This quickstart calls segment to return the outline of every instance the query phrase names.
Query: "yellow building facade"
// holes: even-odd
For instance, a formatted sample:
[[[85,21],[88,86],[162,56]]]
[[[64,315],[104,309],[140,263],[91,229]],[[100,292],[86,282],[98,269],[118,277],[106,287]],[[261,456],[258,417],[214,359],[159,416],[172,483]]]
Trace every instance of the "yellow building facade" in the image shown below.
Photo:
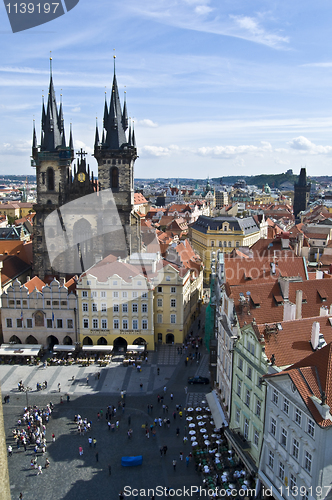
[[[194,250],[198,253],[202,260],[204,265],[204,282],[208,283],[210,278],[212,254],[220,250],[226,253],[230,253],[235,248],[243,246],[252,246],[260,237],[260,230],[256,223],[252,217],[241,218],[224,216],[214,217],[201,216],[189,229],[189,237]]]

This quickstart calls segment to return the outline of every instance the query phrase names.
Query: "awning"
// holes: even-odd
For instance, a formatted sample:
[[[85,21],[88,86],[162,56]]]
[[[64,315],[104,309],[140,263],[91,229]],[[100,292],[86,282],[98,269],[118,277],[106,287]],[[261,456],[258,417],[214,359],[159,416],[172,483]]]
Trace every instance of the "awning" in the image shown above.
[[[40,344],[34,345],[36,344],[1,344],[0,349],[0,356],[8,355],[13,356],[38,356],[39,352],[42,348],[43,346]]]
[[[223,411],[219,402],[216,394],[215,391],[213,391],[205,396],[208,403],[215,425],[217,429],[221,428],[223,424],[224,426],[228,426],[228,424]]]
[[[237,442],[235,437],[230,429],[226,429],[225,432],[225,436],[230,443],[233,448],[234,448],[235,452],[240,458],[247,469],[250,473],[251,474],[256,475],[258,471],[257,467],[249,455],[243,450],[241,448]]]
[[[106,352],[110,352],[113,350],[113,346],[103,345],[83,345],[82,347],[82,351],[90,351],[99,352],[103,351]]]
[[[53,346],[53,351],[58,351],[71,352],[75,351],[75,346],[73,345],[63,345],[57,344]]]
[[[127,351],[138,351],[143,352],[145,350],[145,346],[143,345],[128,345],[127,347]]]

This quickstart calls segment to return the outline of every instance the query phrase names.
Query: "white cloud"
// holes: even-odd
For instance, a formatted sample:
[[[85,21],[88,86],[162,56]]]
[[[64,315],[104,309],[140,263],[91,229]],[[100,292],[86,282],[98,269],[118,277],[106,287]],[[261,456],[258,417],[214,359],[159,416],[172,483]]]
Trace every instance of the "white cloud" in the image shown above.
[[[288,160],[282,160],[278,158],[277,158],[273,161],[278,165],[289,165],[290,163],[290,161]]]
[[[140,150],[147,154],[149,156],[158,156],[156,157],[165,156],[169,156],[171,152],[170,148],[166,147],[156,146],[143,146]]]
[[[31,154],[32,140],[20,141],[18,141],[20,140],[9,143],[10,142],[5,142],[1,144],[0,145],[0,154],[3,155],[14,155],[14,156],[18,155],[22,156],[23,155],[25,156]]]
[[[327,146],[317,145],[311,142],[310,140],[303,136],[298,136],[300,137],[295,138],[288,142],[287,143],[291,149],[308,152],[310,154],[331,154],[332,152],[332,148],[331,146]]]
[[[81,148],[86,152],[91,155],[93,155],[94,151],[93,148],[92,148],[88,146],[83,142],[79,140],[74,140],[74,145],[75,149],[80,150]]]
[[[246,16],[240,16],[230,15],[230,20],[231,18],[234,22],[236,28],[237,26],[240,30],[239,36],[241,37],[241,33],[242,31],[244,36],[246,32],[252,41],[264,44],[275,48],[279,47],[283,44],[287,44],[289,41],[289,37],[281,36],[275,33],[268,32],[259,24],[258,20],[252,17]]]
[[[146,127],[154,128],[158,127],[158,124],[149,119],[141,119],[143,120],[138,120],[136,123],[141,126]]]
[[[199,15],[205,15],[210,13],[213,9],[205,5],[200,5],[195,8],[195,13],[197,13]]]
[[[81,108],[78,106],[75,107],[70,110],[75,113],[77,113],[81,111]]]

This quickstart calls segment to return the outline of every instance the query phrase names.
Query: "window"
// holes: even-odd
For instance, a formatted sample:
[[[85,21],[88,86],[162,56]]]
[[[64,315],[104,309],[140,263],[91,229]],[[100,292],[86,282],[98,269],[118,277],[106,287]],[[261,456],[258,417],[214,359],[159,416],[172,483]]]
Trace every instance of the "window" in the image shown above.
[[[96,291],[92,291],[91,295],[93,298],[97,298],[97,292]]]
[[[22,300],[23,306],[27,306],[27,300],[23,300],[23,302]]]
[[[163,299],[162,298],[158,298],[157,301],[157,307],[162,307],[163,303]]]
[[[240,371],[243,371],[243,360],[244,359],[240,358],[238,360],[238,367]]]
[[[53,300],[52,305],[54,306],[58,306],[59,305],[59,301],[57,300]]]
[[[107,319],[102,319],[101,322],[101,328],[103,329],[107,329]]]
[[[142,306],[142,313],[147,313],[148,309],[148,308],[147,304],[143,303]]]
[[[110,187],[114,189],[118,189],[119,187],[119,172],[117,167],[112,167],[110,170],[110,177],[111,185]]]
[[[118,298],[119,296],[119,292],[117,291],[113,291],[113,298]]]
[[[147,292],[143,292],[142,294],[142,298],[148,298],[148,293]]]
[[[137,319],[133,319],[132,324],[133,331],[134,330],[138,330],[138,321]]]
[[[251,381],[252,379],[252,368],[248,366],[247,371],[247,376]]]
[[[247,389],[246,392],[246,398],[245,402],[246,406],[250,407],[250,390]]]
[[[101,310],[102,312],[106,312],[107,310],[107,304],[106,303],[102,303],[101,306]]]
[[[128,292],[127,291],[123,291],[122,293],[122,297],[125,298],[129,297],[128,296]]]
[[[248,439],[249,431],[249,420],[247,419],[245,419],[244,424],[244,438],[247,439]]]
[[[296,476],[291,473],[290,476],[290,490],[293,496],[297,497],[297,480]]]
[[[61,301],[61,306],[67,306],[67,301]]]
[[[113,282],[113,286],[117,286],[118,284],[118,283],[115,279]]]
[[[113,329],[119,329],[119,321],[118,319],[114,319],[113,322]]]
[[[257,448],[258,447],[259,441],[259,432],[256,430],[255,429],[254,436],[254,444]]]
[[[299,441],[294,438],[293,437],[292,448],[292,456],[297,460],[298,460],[299,454]]]
[[[52,319],[48,319],[46,320],[47,326],[47,328],[52,328],[53,326],[53,324]]]
[[[268,464],[268,465],[273,471],[274,465],[274,453],[271,451],[269,451]]]
[[[148,321],[145,319],[143,319],[142,322],[142,328],[143,330],[147,330],[148,328]]]
[[[242,384],[241,380],[238,379],[237,384],[237,394],[240,398],[241,396]]]
[[[16,327],[18,328],[22,328],[23,324],[23,320],[21,318],[17,318],[16,321]]]
[[[211,243],[211,247],[214,247],[215,245],[215,243],[212,239]]]
[[[122,311],[123,313],[127,313],[128,311],[128,305],[127,303],[123,303],[122,306]]]
[[[92,321],[92,325],[93,329],[97,329],[99,328],[98,323],[98,319],[96,318],[95,317]]]
[[[88,292],[86,291],[82,291],[82,297],[88,297]],[[49,303],[48,305],[50,305]]]
[[[310,436],[313,437],[314,437],[315,426],[314,422],[310,419],[308,419],[308,427],[307,431]]]
[[[277,406],[278,406],[278,399],[279,395],[278,391],[274,389],[273,391],[272,398],[273,403]]]
[[[283,409],[284,413],[288,415],[289,413],[289,400],[288,400],[285,398],[284,397],[283,404]]]
[[[132,296],[133,298],[137,298],[138,296],[138,292],[134,292],[136,291],[132,292]]]
[[[138,305],[137,303],[133,303],[132,306],[132,311],[133,313],[137,313],[138,311]]]
[[[286,429],[284,428],[282,428],[281,437],[281,445],[284,447],[288,446],[287,445],[287,434],[288,434]]]
[[[6,320],[6,324],[7,328],[12,328],[12,320],[11,318],[7,318]]]
[[[127,330],[128,328],[128,321],[127,319],[123,319],[122,324],[122,328],[123,330]]]
[[[20,307],[21,307],[21,300],[16,300],[16,305]]]
[[[54,172],[53,168],[49,167],[47,170],[47,189],[50,191],[54,191],[55,181],[54,176]]]
[[[86,318],[84,318],[83,321],[83,328],[85,328],[85,329],[89,328],[89,320]]]
[[[170,304],[171,307],[174,308],[176,307],[176,299],[171,299]]]
[[[51,305],[51,301],[49,300],[47,300],[46,303],[47,306],[50,306]],[[83,293],[84,293],[84,292],[83,291]],[[83,296],[84,296],[84,295],[83,294]]]
[[[232,247],[232,243],[230,240],[228,243],[228,247]]]
[[[101,291],[101,298],[106,298],[106,291]]]
[[[119,312],[119,304],[114,304],[113,307],[113,312],[116,313],[114,312]]]
[[[62,329],[63,327],[63,320],[61,319],[57,319],[57,328]]]
[[[240,242],[238,241],[236,241],[236,247],[238,248],[240,246]]]
[[[271,417],[271,425],[270,432],[275,438],[276,432],[276,421],[275,419]]]
[[[27,321],[27,328],[31,328],[33,327],[33,323],[31,318],[28,318]]]
[[[258,398],[256,401],[256,416],[260,418],[261,412],[261,402]]]
[[[285,467],[283,463],[281,462],[279,462],[279,471],[278,475],[280,480],[283,481],[284,481],[285,475]]]
[[[160,293],[162,293],[163,290],[161,286],[158,286],[157,288],[157,292]]]
[[[300,426],[301,426],[302,416],[302,412],[298,409],[296,409],[295,412],[295,422]]]
[[[311,473],[312,461],[312,455],[307,451],[305,451],[304,467],[307,472],[310,473]]]
[[[163,322],[163,318],[162,314],[157,314],[157,323],[159,323],[159,324]]]
[[[248,339],[247,344],[247,349],[251,354],[255,355],[255,345],[251,342]]]
[[[83,312],[87,312],[88,310],[88,303],[84,303],[83,302],[82,307]]]
[[[140,281],[137,281],[137,285],[140,286],[142,285],[142,281],[138,280]]]
[[[239,423],[240,421],[240,411],[237,407],[236,412],[236,423]]]
[[[73,327],[73,319],[67,319],[67,327],[68,329],[72,329]]]
[[[223,246],[226,247],[227,247],[227,241],[223,241]]]
[[[91,286],[91,280],[87,280],[86,284],[88,285],[86,286]]]
[[[166,281],[171,281],[171,276],[167,275],[166,277]]]
[[[171,289],[171,293],[176,293],[176,287],[172,286]]]
[[[92,311],[96,312],[98,309],[97,308],[97,304],[96,303],[92,303]]]
[[[170,316],[170,320],[171,324],[175,324],[176,322],[176,316],[175,314],[171,314]]]

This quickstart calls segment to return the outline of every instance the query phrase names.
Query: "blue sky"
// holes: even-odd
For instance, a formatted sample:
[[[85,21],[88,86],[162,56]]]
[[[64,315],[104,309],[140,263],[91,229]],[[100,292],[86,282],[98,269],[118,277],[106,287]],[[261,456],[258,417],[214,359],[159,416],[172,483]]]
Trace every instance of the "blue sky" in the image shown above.
[[[47,97],[49,77],[49,54],[52,50],[54,83],[58,101],[62,92],[66,133],[69,138],[69,125],[72,121],[75,146],[92,153],[96,116],[102,125],[105,85],[108,99],[112,81],[114,48],[120,96],[126,91],[129,116],[134,119],[139,158],[135,167],[135,177],[208,177],[284,172],[291,167],[296,174],[305,165],[309,175],[332,175],[332,70],[331,39],[332,3],[326,0],[315,3],[306,1],[180,0],[80,0],[79,4],[64,16],[42,26],[12,35],[4,6],[0,18],[0,174],[28,174],[34,172],[30,165],[32,122],[35,117],[38,139],[40,135],[41,102],[42,90]],[[96,172],[96,161],[89,155],[90,166]]]

